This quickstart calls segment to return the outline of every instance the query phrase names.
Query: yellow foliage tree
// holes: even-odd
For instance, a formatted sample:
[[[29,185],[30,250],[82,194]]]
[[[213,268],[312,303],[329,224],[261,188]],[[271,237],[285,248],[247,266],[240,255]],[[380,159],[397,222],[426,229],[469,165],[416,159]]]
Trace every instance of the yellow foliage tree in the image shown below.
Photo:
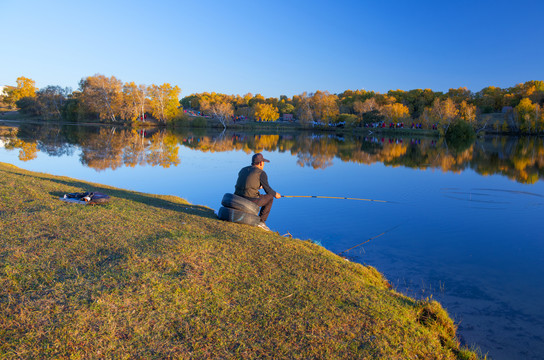
[[[138,86],[133,82],[127,83],[123,86],[123,99],[122,116],[124,119],[134,121],[139,117],[139,113],[140,106],[139,108],[138,93]]]
[[[302,124],[307,124],[314,120],[312,110],[310,104],[310,98],[306,92],[302,93],[303,94],[293,96],[293,101],[295,104],[297,116],[299,120]]]
[[[118,79],[113,76],[109,78],[101,74],[97,74],[86,78],[80,81],[81,95],[80,99],[83,106],[87,108],[90,112],[98,114],[101,119],[109,119],[116,122],[118,116],[122,114],[123,100],[123,92],[122,94],[123,83]]]
[[[339,114],[338,98],[337,96],[326,91],[321,91],[317,90],[310,99],[310,106],[312,110],[314,118],[320,120],[331,120]]]
[[[354,109],[354,110],[357,114],[361,115],[364,113],[379,109],[378,108],[378,105],[375,99],[376,98],[369,98],[362,102],[360,100],[356,100],[353,105]]]
[[[475,105],[469,104],[464,100],[459,104],[459,117],[469,123],[474,123],[476,119],[477,109]]]
[[[439,123],[444,131],[446,132],[454,119],[458,116],[459,112],[455,104],[451,98],[448,98],[442,101],[438,98],[434,100],[432,108],[430,109],[430,113],[433,120]]]
[[[402,119],[408,118],[409,116],[409,111],[408,107],[400,103],[394,103],[392,104],[388,104],[383,106],[381,110],[381,112],[388,120],[396,122]]]
[[[37,89],[35,86],[35,81],[31,79],[22,76],[17,78],[16,83],[17,81],[17,86],[14,88],[8,90],[5,100],[12,108],[18,100],[29,97],[33,98],[36,97],[36,93]]]
[[[229,96],[221,94],[212,93],[210,94],[203,94],[200,99],[200,108],[204,113],[212,115],[216,119],[220,121],[222,125],[226,128],[227,126],[228,119],[234,115],[234,109]]]
[[[516,118],[518,122],[519,129],[523,132],[530,132],[531,130],[536,128],[538,118],[540,117],[540,108],[537,104],[533,104],[529,98],[523,98],[520,102],[515,108]]]
[[[264,103],[256,103],[254,106],[254,117],[260,121],[275,121],[279,118],[279,114],[278,109],[274,106],[270,104]]]
[[[165,123],[170,120],[179,113],[179,94],[181,93],[181,89],[177,86],[172,87],[169,83],[165,83],[161,86],[155,85],[148,86],[149,103],[153,117],[161,122]]]

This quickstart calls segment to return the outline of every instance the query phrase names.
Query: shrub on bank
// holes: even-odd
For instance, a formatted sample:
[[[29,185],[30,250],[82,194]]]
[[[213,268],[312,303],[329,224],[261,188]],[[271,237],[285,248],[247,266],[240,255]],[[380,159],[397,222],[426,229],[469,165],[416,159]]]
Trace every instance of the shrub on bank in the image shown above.
[[[457,120],[451,125],[450,125],[445,135],[447,143],[457,150],[457,151],[461,151],[469,147],[474,141],[476,137],[476,134],[472,125],[463,120]]]

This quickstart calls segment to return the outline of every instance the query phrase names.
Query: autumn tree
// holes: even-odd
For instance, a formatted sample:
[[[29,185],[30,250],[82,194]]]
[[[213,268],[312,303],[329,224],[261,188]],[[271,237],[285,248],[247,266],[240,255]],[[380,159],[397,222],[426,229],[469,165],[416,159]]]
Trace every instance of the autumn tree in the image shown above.
[[[17,78],[16,83],[17,81],[17,86],[13,88],[8,88],[7,93],[7,97],[6,95],[5,100],[9,105],[11,107],[15,107],[16,102],[24,98],[35,98],[37,89],[35,86],[35,81],[31,79],[22,76]]]
[[[459,104],[459,117],[465,121],[472,124],[475,123],[477,114],[477,110],[476,106],[468,103],[464,100]]]
[[[264,103],[256,103],[253,108],[254,108],[254,115],[255,119],[259,119],[261,121],[275,121],[279,118],[279,114],[278,109],[274,106],[270,104]]]
[[[230,102],[232,102],[235,109],[234,111],[235,115],[239,116],[243,116],[247,118],[251,117],[253,109],[249,105],[251,100],[253,99],[253,95],[250,93],[246,94],[242,96],[238,95]]]
[[[328,121],[336,117],[339,113],[338,100],[337,96],[326,91],[321,91],[317,90],[310,98],[310,106],[312,110],[313,116],[316,119]]]
[[[250,102],[253,97],[254,96],[250,93],[246,93],[248,94],[243,95],[242,100],[243,98],[243,102],[242,103],[248,106],[250,106]]]
[[[517,106],[523,98],[528,98],[535,104],[544,104],[544,81],[538,81],[533,80],[518,84],[511,88],[507,89],[508,94],[506,94],[510,100],[510,105]]]
[[[202,111],[212,116],[216,119],[220,121],[224,128],[226,129],[229,118],[230,118],[234,115],[234,111],[232,103],[229,100],[228,96],[221,94],[212,93],[206,96],[202,96],[200,100],[200,106]]]
[[[260,103],[265,103],[266,101],[266,99],[260,94],[256,94],[255,96],[248,101],[248,105],[253,108],[255,104]]]
[[[149,99],[148,98],[148,90],[146,85],[140,84],[139,86],[138,84],[138,89],[134,92],[137,102],[139,115],[140,119],[144,119],[146,110],[148,106]]]
[[[516,118],[519,128],[522,132],[527,133],[537,129],[537,125],[541,116],[541,110],[539,104],[533,104],[529,98],[523,98],[515,109]]]
[[[147,107],[148,99],[147,95],[148,93],[148,89],[144,84],[137,85],[133,82],[127,83],[123,86],[123,107],[122,114],[124,119],[133,121],[137,119],[144,119],[145,112]]]
[[[544,81],[540,81],[532,80],[534,81],[530,81],[527,83],[531,83],[532,87],[534,87],[534,91],[529,95],[530,99],[536,104],[540,104],[541,107],[544,106]]]
[[[165,123],[179,113],[179,94],[181,93],[181,89],[177,86],[172,87],[168,82],[160,86],[156,85],[149,86],[147,90],[148,91],[150,108],[153,116],[161,122]]]
[[[359,100],[355,101],[353,105],[354,109],[354,111],[358,114],[362,116],[365,113],[371,112],[378,109],[378,105],[375,99],[376,98],[369,98],[362,102]]]
[[[372,91],[367,91],[363,89],[358,90],[347,90],[343,92],[338,95],[339,103],[339,109],[340,113],[344,113],[349,114],[356,113],[355,106],[356,103],[362,103],[369,99],[374,97],[376,94]]]
[[[122,82],[113,76],[109,77],[99,74],[82,79],[80,82],[81,98],[80,96],[81,105],[83,106],[91,112],[97,114],[100,119],[109,119],[115,122],[118,116],[122,113],[123,101],[123,94],[122,92],[123,86]]]
[[[465,101],[465,103],[470,102],[472,98],[472,94],[470,90],[469,90],[465,87],[461,87],[457,89],[450,88],[448,92],[447,91],[446,96],[452,99],[454,103],[459,104]]]
[[[442,101],[438,98],[433,102],[433,105],[430,111],[432,116],[433,120],[439,124],[444,130],[446,133],[453,120],[457,117],[459,112],[455,104],[451,98],[447,98]]]
[[[308,124],[314,120],[313,113],[310,104],[310,98],[306,92],[305,92],[300,95],[293,96],[293,100],[296,105],[296,109],[297,117],[302,124]]]
[[[397,102],[392,104],[387,104],[382,107],[380,111],[384,117],[388,120],[395,122],[409,117],[409,111],[408,107],[404,105]]]

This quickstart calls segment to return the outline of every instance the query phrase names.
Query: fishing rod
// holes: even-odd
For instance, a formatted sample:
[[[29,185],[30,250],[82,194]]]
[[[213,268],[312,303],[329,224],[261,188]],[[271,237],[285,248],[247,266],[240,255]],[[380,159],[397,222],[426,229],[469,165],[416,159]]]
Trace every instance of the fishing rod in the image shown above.
[[[352,200],[363,201],[377,202],[386,203],[391,203],[391,201],[380,200],[370,199],[359,198],[343,197],[322,196],[318,196],[312,195],[313,196],[295,195],[283,195],[280,197],[291,198],[311,198],[332,199]]]

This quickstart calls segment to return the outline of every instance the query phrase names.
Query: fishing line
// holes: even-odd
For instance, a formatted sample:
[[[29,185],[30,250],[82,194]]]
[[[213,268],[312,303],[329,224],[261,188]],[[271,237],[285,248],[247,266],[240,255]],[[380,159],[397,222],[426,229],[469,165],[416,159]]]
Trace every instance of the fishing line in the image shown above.
[[[477,188],[474,190],[485,190],[489,191],[502,192],[515,194],[532,195],[530,196],[544,197],[544,195],[536,193],[528,192],[524,191],[508,190],[499,189],[485,188]]]
[[[389,232],[394,230],[402,225],[402,223],[401,223],[385,231],[380,234],[370,238],[365,241],[339,253],[338,254],[339,256],[351,250],[367,243],[370,242],[370,241],[380,237]]]

